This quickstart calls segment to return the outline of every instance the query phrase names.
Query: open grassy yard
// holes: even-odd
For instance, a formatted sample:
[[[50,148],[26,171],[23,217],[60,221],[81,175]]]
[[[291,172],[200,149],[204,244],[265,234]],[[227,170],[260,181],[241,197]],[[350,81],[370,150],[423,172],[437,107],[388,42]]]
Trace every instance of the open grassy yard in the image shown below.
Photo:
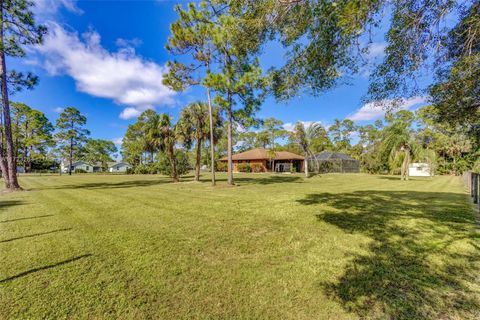
[[[416,178],[403,183],[395,177],[360,175],[322,175],[307,180],[297,175],[256,175],[238,174],[238,187],[228,188],[223,180],[217,188],[211,188],[206,175],[203,183],[184,182],[173,185],[166,177],[121,175],[27,176],[20,178],[26,192],[0,195],[0,319],[85,319],[166,319],[197,318],[253,319],[354,319],[358,318],[399,319],[478,319],[480,315],[480,237],[475,228],[475,215],[459,177]]]

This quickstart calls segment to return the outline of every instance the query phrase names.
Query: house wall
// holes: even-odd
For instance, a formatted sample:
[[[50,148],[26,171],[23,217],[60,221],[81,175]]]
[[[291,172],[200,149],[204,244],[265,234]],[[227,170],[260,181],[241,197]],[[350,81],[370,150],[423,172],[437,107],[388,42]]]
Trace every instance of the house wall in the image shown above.
[[[78,169],[83,170],[87,172],[93,172],[93,166],[88,164],[83,163],[81,164],[80,164],[76,166],[75,167],[73,171],[74,171]]]
[[[126,172],[129,167],[129,166],[124,165],[120,165],[120,166],[115,165],[109,168],[109,172]]]
[[[233,172],[239,172],[238,167],[239,163],[247,163],[251,165],[256,164],[260,164],[263,168],[263,172],[270,172],[272,171],[267,169],[268,165],[268,160],[244,160],[240,161],[236,160],[233,160]],[[298,163],[300,170],[299,172],[304,172],[304,161],[302,160],[292,160],[292,163]],[[291,162],[287,160],[288,161],[281,161],[284,162]]]

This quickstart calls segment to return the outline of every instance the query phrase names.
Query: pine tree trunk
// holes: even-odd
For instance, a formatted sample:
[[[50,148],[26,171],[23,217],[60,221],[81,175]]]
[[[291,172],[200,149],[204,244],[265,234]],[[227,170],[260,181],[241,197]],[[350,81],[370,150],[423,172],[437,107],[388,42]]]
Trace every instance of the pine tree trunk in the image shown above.
[[[201,153],[202,139],[198,139],[197,141],[196,150],[196,154],[195,173],[195,181],[197,181],[197,183],[200,179],[200,169],[201,157]]]
[[[9,190],[20,190],[16,174],[16,162],[14,158],[14,151],[12,135],[10,111],[7,82],[7,74],[5,57],[5,53],[3,49],[0,49],[0,70],[1,92],[3,108],[5,143],[6,141],[6,158],[8,177],[9,182],[8,187]],[[0,44],[4,44],[3,5],[3,1],[0,1],[0,16],[1,20],[0,25]]]
[[[70,142],[69,159],[69,169],[68,171],[70,176],[72,173],[73,156],[73,138],[70,138]]]
[[[213,116],[213,112],[211,100],[211,95],[210,88],[207,88],[208,106],[209,115],[210,135],[210,148],[211,168],[211,172],[212,186],[216,186],[215,171],[215,156],[214,135],[214,129]]]
[[[231,108],[229,105],[228,116],[227,138],[227,149],[228,147],[227,154],[228,163],[227,172],[227,181],[228,185],[234,185],[233,174],[233,168],[232,151],[233,147],[232,134],[233,118]]]

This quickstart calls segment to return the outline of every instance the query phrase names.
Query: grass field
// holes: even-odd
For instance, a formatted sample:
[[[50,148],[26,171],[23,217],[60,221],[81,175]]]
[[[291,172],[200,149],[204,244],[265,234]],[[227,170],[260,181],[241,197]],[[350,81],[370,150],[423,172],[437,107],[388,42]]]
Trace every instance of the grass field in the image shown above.
[[[360,318],[397,319],[478,319],[480,315],[480,236],[476,231],[474,213],[459,177],[416,178],[403,183],[395,177],[360,175],[326,175],[304,180],[302,176],[291,175],[279,176],[238,174],[238,187],[227,188],[223,179],[218,187],[212,189],[206,176],[203,183],[185,182],[173,184],[166,177],[121,175],[27,176],[20,178],[26,192],[0,195],[0,319],[176,319],[189,318],[260,319],[352,319]]]

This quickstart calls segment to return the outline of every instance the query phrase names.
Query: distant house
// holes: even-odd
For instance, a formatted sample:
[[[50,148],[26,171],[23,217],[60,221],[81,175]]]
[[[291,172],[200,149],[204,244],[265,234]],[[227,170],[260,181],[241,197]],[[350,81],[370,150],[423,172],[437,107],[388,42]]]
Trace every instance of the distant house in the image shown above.
[[[84,161],[73,161],[72,164],[71,171],[74,172],[77,170],[87,172],[94,172],[94,166]],[[60,167],[62,172],[66,173],[69,172],[69,162],[67,161],[62,161]]]
[[[409,166],[409,176],[433,176],[433,172],[429,164],[427,163],[411,163]]]
[[[108,170],[108,172],[125,172],[129,169],[133,167],[127,163],[123,162],[116,162],[114,163],[109,163]]]
[[[293,171],[298,172],[303,172],[304,166],[303,167],[304,157],[287,151],[280,151],[270,152],[262,147],[250,150],[232,155],[233,165],[233,172],[239,172],[239,165],[244,164],[248,164],[252,167],[254,166],[259,168],[261,172],[273,171],[274,172],[289,172]],[[225,163],[229,160],[225,157],[219,160]]]
[[[360,170],[360,163],[359,161],[344,153],[327,151],[323,151],[319,153],[309,157],[307,159],[308,164],[311,171],[317,171],[321,173],[358,173]]]

